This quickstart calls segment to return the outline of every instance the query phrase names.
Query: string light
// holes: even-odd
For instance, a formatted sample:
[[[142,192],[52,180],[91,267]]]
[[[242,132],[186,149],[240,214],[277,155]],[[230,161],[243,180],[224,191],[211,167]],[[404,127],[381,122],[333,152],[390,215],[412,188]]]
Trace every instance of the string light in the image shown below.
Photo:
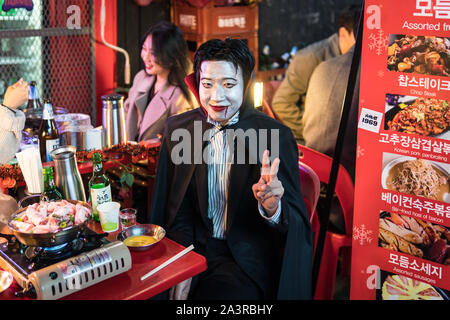
[[[263,82],[255,82],[254,87],[254,106],[256,109],[260,109],[262,108],[263,100]]]

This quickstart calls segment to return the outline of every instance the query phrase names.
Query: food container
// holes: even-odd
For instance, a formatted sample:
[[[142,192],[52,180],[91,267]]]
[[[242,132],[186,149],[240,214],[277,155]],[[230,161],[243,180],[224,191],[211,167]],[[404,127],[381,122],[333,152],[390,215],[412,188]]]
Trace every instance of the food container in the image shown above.
[[[90,116],[86,114],[69,113],[55,116],[55,121],[57,125],[60,136],[60,145],[71,145],[75,147],[77,151],[81,151],[86,150],[86,132],[92,128]]]
[[[27,196],[26,196],[19,201],[18,204],[19,208],[25,208],[35,203],[39,203],[41,194],[32,194]]]
[[[27,246],[40,247],[52,247],[64,244],[69,242],[79,237],[79,236],[84,230],[92,219],[92,215],[87,219],[83,223],[65,228],[56,233],[35,233],[37,234],[22,232],[17,230],[10,224],[14,219],[28,209],[25,207],[20,209],[12,214],[8,221],[8,227],[12,234],[23,244]],[[82,201],[66,200],[75,205],[79,203],[90,210],[92,210],[88,203]]]
[[[86,114],[76,113],[67,113],[69,114],[64,114],[56,115],[55,117],[55,121],[58,128],[58,131],[61,132],[66,131],[66,127],[74,127],[91,126],[91,120],[90,116]]]
[[[117,240],[122,241],[126,244],[129,249],[133,251],[143,251],[147,250],[156,245],[165,237],[166,231],[161,227],[157,225],[149,224],[139,224],[141,225],[136,225],[120,232],[117,237]],[[130,238],[134,236],[149,236],[154,238],[154,242],[146,245],[136,246],[127,245],[125,240]]]

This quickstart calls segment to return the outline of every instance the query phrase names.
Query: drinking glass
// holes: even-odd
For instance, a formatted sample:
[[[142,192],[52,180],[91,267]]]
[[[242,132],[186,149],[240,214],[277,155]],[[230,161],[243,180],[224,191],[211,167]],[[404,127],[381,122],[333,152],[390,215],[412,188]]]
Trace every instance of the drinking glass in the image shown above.
[[[100,204],[97,208],[99,216],[102,229],[105,232],[112,232],[117,231],[119,227],[120,203],[116,202],[107,202]]]
[[[137,210],[133,208],[125,208],[120,211],[120,221],[122,228],[122,229],[126,229],[135,225],[136,225],[136,218]]]

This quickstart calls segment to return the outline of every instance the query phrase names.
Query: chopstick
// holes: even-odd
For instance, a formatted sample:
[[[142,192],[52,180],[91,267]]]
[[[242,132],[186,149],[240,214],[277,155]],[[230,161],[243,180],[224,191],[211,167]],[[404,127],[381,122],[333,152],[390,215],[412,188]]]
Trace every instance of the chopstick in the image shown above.
[[[152,270],[143,276],[141,277],[141,281],[144,280],[157,272],[165,267],[178,259],[190,251],[194,249],[194,247],[195,246],[191,245],[190,246],[180,252],[171,258]]]

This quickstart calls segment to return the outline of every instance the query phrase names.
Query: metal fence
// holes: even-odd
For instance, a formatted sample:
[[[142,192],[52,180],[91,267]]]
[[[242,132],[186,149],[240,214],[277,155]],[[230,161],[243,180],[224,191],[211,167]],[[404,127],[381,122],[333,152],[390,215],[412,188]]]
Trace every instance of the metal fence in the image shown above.
[[[33,0],[34,7],[31,12],[24,9],[13,9],[7,12],[1,11],[1,6],[4,0],[0,0],[0,96],[1,100],[7,87],[21,78],[29,82],[33,80],[37,82],[38,93],[41,99],[50,98],[54,107],[66,108],[69,112],[90,114],[93,123],[95,123],[95,73],[93,0]]]

